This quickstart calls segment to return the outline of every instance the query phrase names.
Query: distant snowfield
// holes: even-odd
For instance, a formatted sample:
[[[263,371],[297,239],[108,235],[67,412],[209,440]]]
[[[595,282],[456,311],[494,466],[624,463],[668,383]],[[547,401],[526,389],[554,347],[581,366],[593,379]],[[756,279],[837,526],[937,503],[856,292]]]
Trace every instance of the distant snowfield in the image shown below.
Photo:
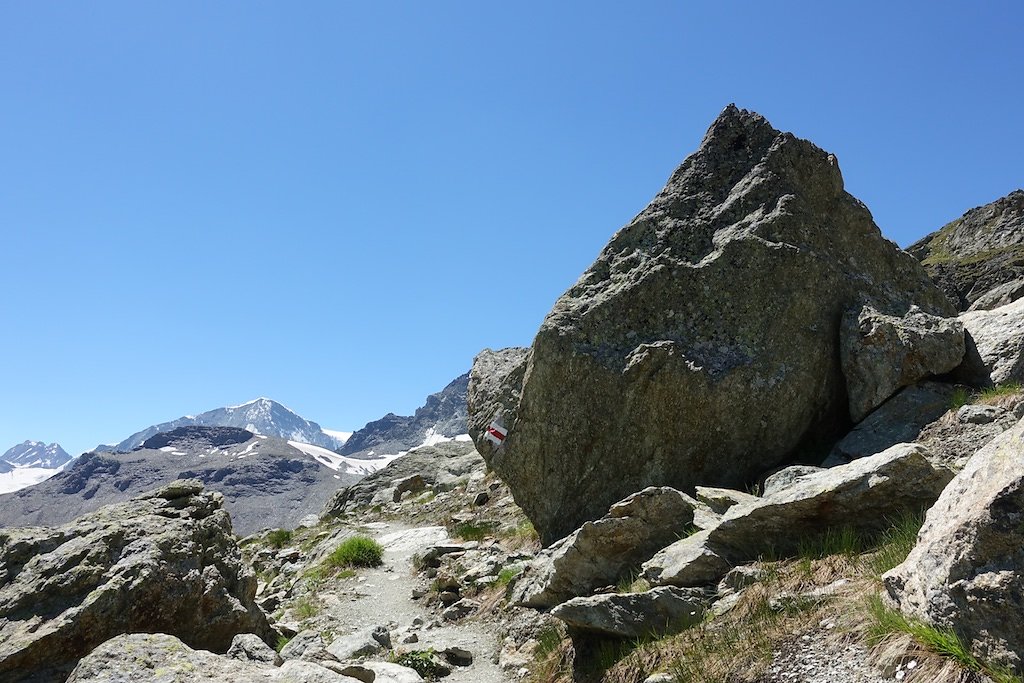
[[[22,468],[18,468],[6,473],[0,473],[0,494],[13,492],[23,488],[37,484],[49,478],[60,471],[60,468],[47,468],[26,467]]]
[[[289,445],[309,455],[322,464],[335,471],[343,471],[350,474],[368,475],[382,468],[396,458],[403,454],[386,455],[369,459],[359,459],[346,457],[320,447],[296,441],[288,441]]]
[[[354,432],[350,431],[341,431],[321,428],[321,431],[331,437],[335,438],[339,442],[339,446],[347,442]]]

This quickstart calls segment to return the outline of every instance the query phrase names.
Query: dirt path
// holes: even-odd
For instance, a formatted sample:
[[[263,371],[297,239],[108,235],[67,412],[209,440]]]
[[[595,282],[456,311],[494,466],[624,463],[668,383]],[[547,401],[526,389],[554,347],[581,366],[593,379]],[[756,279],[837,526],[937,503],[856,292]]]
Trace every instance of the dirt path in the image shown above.
[[[515,680],[491,661],[500,644],[486,624],[468,620],[453,624],[444,621],[411,598],[412,591],[418,584],[412,565],[413,556],[449,539],[443,526],[412,527],[395,523],[374,523],[367,529],[384,547],[383,567],[360,571],[358,579],[346,581],[346,590],[325,597],[325,607],[335,623],[352,632],[361,631],[378,624],[390,627],[395,649],[431,649],[441,651],[449,647],[462,647],[473,654],[473,664],[468,667],[455,667],[451,675],[442,680],[453,683],[504,683]],[[402,640],[418,617],[424,624],[414,631],[419,639],[415,644],[401,644]],[[441,622],[441,627],[429,628],[431,622]]]

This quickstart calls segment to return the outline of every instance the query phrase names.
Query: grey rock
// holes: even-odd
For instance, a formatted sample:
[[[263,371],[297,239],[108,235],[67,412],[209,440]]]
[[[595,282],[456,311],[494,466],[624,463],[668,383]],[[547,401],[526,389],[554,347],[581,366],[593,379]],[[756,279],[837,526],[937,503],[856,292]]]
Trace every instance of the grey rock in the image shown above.
[[[679,537],[692,524],[695,504],[692,498],[668,487],[649,487],[613,505],[604,517],[584,524],[576,531],[540,552],[514,585],[511,599],[513,603],[534,607],[550,607],[574,597],[587,595],[600,586],[614,583],[624,574]]]
[[[285,660],[301,660],[315,662],[319,661],[337,659],[334,655],[328,652],[324,640],[318,631],[307,629],[299,632],[281,649],[280,656]]]
[[[456,666],[465,667],[472,665],[473,661],[473,653],[467,649],[453,646],[445,649],[442,654],[448,662]]]
[[[255,634],[246,633],[235,636],[226,654],[230,658],[275,666],[280,666],[284,661],[278,653]]]
[[[689,493],[697,485],[739,488],[774,467],[789,462],[799,447],[821,445],[842,425],[850,405],[839,359],[840,319],[854,303],[868,301],[883,314],[902,318],[916,305],[923,315],[954,316],[955,310],[912,258],[882,237],[865,206],[845,191],[836,159],[810,143],[774,129],[762,116],[729,106],[712,125],[698,150],[683,162],[654,200],[610,241],[596,261],[556,303],[537,333],[525,363],[508,362],[500,371],[490,355],[479,357],[471,374],[469,430],[485,460],[507,484],[547,546],[602,513],[613,502],[650,485],[667,485]],[[486,440],[486,427],[497,415],[509,430],[501,448]],[[487,378],[489,366],[505,379]]]
[[[960,318],[973,344],[964,362],[953,375],[958,380],[980,386],[1024,381],[1024,298],[1010,304],[988,311],[974,311],[961,314]]]
[[[768,552],[784,556],[796,552],[800,541],[823,533],[832,528],[848,527],[869,534],[883,531],[890,522],[904,512],[924,509],[935,501],[952,475],[948,471],[934,467],[928,462],[926,449],[916,444],[899,444],[879,454],[803,477],[793,485],[755,503],[741,505],[730,509],[715,528],[678,541],[655,555],[643,568],[643,576],[656,585],[700,586],[718,582],[732,566],[747,563]]]
[[[479,444],[489,425],[494,422],[504,426],[507,416],[514,416],[521,397],[521,391],[530,354],[530,349],[521,347],[512,347],[498,350],[484,349],[475,357],[470,374],[467,400],[469,413],[467,424],[470,433]],[[500,459],[503,453],[496,446],[487,450],[496,452],[493,457]]]
[[[815,474],[822,471],[823,468],[814,466],[804,465],[794,465],[782,469],[774,473],[765,479],[762,489],[762,497],[770,497],[793,485],[808,475]]]
[[[393,502],[399,502],[403,494],[407,492],[417,493],[424,490],[427,485],[426,481],[421,474],[414,474],[397,480],[393,482],[394,487]]]
[[[472,473],[485,470],[485,463],[469,441],[450,441],[416,449],[394,460],[384,467],[346,488],[338,489],[323,505],[321,516],[326,518],[339,516],[343,514],[380,503],[396,501],[400,496],[398,489],[404,482],[407,486],[421,480],[426,488],[438,491],[452,489],[456,482],[466,480]]]
[[[630,639],[676,632],[700,623],[706,610],[707,600],[703,592],[699,590],[671,587],[660,587],[642,593],[610,594],[575,598],[559,605],[552,610],[551,614],[565,623],[570,629],[604,637]]]
[[[108,504],[124,502],[150,489],[166,485],[177,479],[193,478],[201,480],[207,489],[222,492],[236,532],[243,536],[268,527],[294,528],[307,514],[318,513],[339,487],[359,481],[363,475],[331,469],[308,454],[279,438],[255,436],[252,432],[237,428],[190,426],[150,437],[141,448],[127,453],[87,453],[74,460],[66,469],[40,484],[0,497],[0,526],[55,525],[63,524]]]
[[[917,441],[925,427],[932,423],[948,411],[954,387],[944,383],[927,381],[903,389],[876,409],[857,425],[834,446],[824,465],[843,464],[852,460],[879,453],[896,444]]]
[[[256,579],[241,557],[220,493],[202,491],[200,482],[179,483],[127,503],[105,507],[70,524],[55,528],[16,528],[0,530],[0,678],[16,681],[33,673],[67,675],[77,660],[95,647],[121,633],[137,631],[162,631],[181,637],[188,645],[225,653],[238,633],[255,633],[268,643],[275,637],[265,616],[254,603]]]
[[[909,247],[908,251],[921,261],[928,273],[961,311],[1002,285],[1024,279],[1024,190],[1015,190],[1008,195],[989,204],[975,208]]]
[[[374,683],[419,683],[424,679],[413,669],[392,663],[384,662],[367,662],[362,666],[374,672],[375,676]]]
[[[901,316],[884,314],[869,304],[858,309],[852,309],[844,315],[840,335],[840,348],[842,368],[848,384],[850,416],[854,422],[859,422],[898,390],[931,376],[944,374],[956,368],[965,355],[963,326],[958,320],[929,314],[913,306]]]
[[[1008,411],[998,406],[990,405],[965,405],[960,408],[956,414],[957,421],[964,424],[989,424],[1008,414]]]
[[[272,683],[359,683],[357,679],[335,673],[314,663],[296,660],[286,661],[280,668],[221,656],[199,649],[192,649],[176,637],[164,634],[139,633],[118,636],[102,644],[83,658],[67,680],[71,683],[190,683],[200,680],[209,683],[237,683],[241,681],[266,681]]]
[[[355,432],[338,450],[339,454],[355,457],[368,457],[372,455],[395,454],[421,446],[429,435],[453,437],[466,433],[468,373],[455,379],[440,391],[427,397],[423,406],[419,407],[412,416],[399,416],[391,413],[378,420],[369,423]]]
[[[442,613],[443,618],[447,621],[458,621],[475,613],[481,606],[479,602],[468,598],[463,598],[445,609]]]
[[[742,565],[732,569],[723,577],[718,586],[718,595],[726,595],[740,591],[745,588],[759,582],[765,578],[766,574],[765,570],[759,567],[752,565]]]
[[[391,642],[390,635],[385,627],[379,626],[365,630],[349,635],[336,638],[326,650],[340,661],[349,660],[372,655],[391,648]]]
[[[904,614],[942,629],[954,629],[978,657],[992,665],[1012,668],[1018,674],[1024,672],[1024,467],[1024,420],[977,452],[929,510],[917,542],[904,563],[882,576],[889,597]]]

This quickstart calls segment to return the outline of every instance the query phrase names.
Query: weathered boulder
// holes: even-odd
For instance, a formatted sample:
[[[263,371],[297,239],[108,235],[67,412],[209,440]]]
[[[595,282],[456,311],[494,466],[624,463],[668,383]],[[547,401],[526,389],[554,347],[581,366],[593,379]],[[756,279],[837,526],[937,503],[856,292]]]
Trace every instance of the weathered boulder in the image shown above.
[[[1008,195],[986,205],[975,208],[909,247],[908,251],[921,261],[931,277],[946,293],[951,301],[962,311],[998,287],[1024,279],[1024,190],[1015,190]]]
[[[66,676],[81,656],[119,633],[163,632],[178,636],[191,646],[225,653],[236,634],[251,632],[272,643],[274,635],[263,612],[253,603],[257,579],[243,562],[220,493],[203,491],[201,481],[189,480],[174,483],[126,503],[107,506],[58,528],[19,528],[0,530],[0,678],[14,682],[38,672],[52,672],[54,677]]]
[[[120,635],[100,645],[81,660],[68,679],[68,683],[192,683],[200,680],[209,683],[237,683],[241,681],[266,681],[272,683],[360,683],[357,679],[335,673],[314,663],[296,660],[287,661],[280,667],[221,656],[201,649],[193,649],[174,636],[158,633]]]
[[[849,387],[849,410],[853,422],[859,422],[898,390],[928,376],[939,375],[949,372],[960,364],[965,352],[963,326],[959,320],[928,314],[913,306],[901,316],[884,314],[868,304],[858,310],[849,310],[843,317],[840,339],[841,364]]]
[[[1024,381],[1024,298],[996,309],[973,311],[961,314],[960,318],[972,342],[964,362],[953,374],[958,380],[977,385],[999,384]]]
[[[587,595],[596,588],[614,583],[625,573],[637,567],[656,552],[678,538],[693,521],[695,500],[669,487],[649,487],[613,505],[604,517],[584,524],[576,531],[540,552],[516,582],[512,594],[513,603],[534,607],[551,607],[574,597]]]
[[[794,465],[782,469],[767,477],[764,482],[762,490],[762,497],[770,497],[793,485],[798,481],[809,475],[824,471],[821,467],[805,465]]]
[[[951,317],[956,311],[910,256],[882,237],[865,206],[845,191],[836,158],[808,142],[776,130],[761,116],[729,106],[712,125],[698,150],[683,162],[649,206],[614,236],[595,262],[557,302],[541,326],[531,348],[498,368],[491,353],[479,356],[470,377],[470,431],[482,455],[507,484],[547,545],[603,513],[611,503],[650,485],[667,485],[689,493],[698,484],[741,489],[800,449],[820,446],[848,421],[849,398],[839,358],[840,322],[845,312],[870,304],[881,314],[904,318],[916,305],[922,314]],[[497,416],[509,432],[500,448],[487,438],[486,426]]]
[[[949,412],[925,427],[916,440],[927,448],[932,462],[958,472],[964,467],[970,457],[1000,434],[1013,427],[1024,414],[1024,394],[1017,397],[1008,396],[1001,400],[1005,405],[964,405],[955,413]]]
[[[280,666],[283,662],[281,656],[254,633],[236,634],[226,654],[229,658],[275,666]]]
[[[855,459],[879,453],[896,444],[915,442],[926,427],[938,419],[949,410],[954,386],[938,382],[923,382],[903,389],[872,412],[835,445],[824,464],[828,466],[845,463]]]
[[[985,310],[989,310],[1009,304],[1019,299],[1024,296],[1024,279],[1018,279],[997,286],[987,292],[974,301],[967,311]]]
[[[724,576],[730,567],[750,562],[769,552],[785,556],[796,552],[800,542],[836,528],[846,527],[868,534],[881,532],[904,512],[923,510],[935,501],[952,475],[931,465],[922,446],[915,444],[899,444],[879,454],[805,476],[770,496],[731,508],[716,527],[680,540],[661,551],[643,566],[643,576],[655,585],[698,586],[716,582]]]
[[[955,630],[978,657],[991,664],[1013,668],[1018,674],[1024,672],[1024,466],[1024,420],[977,452],[929,510],[916,545],[904,562],[883,576],[888,595],[903,613],[944,629]]]
[[[574,598],[555,607],[551,613],[566,624],[572,630],[598,636],[625,639],[632,639],[675,632],[692,626],[702,621],[709,598],[699,589],[666,586],[639,593],[608,594]]]

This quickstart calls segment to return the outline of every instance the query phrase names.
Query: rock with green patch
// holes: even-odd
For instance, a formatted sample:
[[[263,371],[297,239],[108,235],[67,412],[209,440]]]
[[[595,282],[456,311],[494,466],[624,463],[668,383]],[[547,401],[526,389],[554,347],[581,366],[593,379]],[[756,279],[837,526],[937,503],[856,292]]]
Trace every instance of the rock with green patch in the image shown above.
[[[35,675],[65,677],[80,657],[115,635],[140,631],[161,631],[177,636],[190,646],[224,653],[238,633],[255,633],[266,642],[273,642],[274,634],[263,612],[253,603],[257,579],[243,561],[220,493],[203,491],[202,484],[196,480],[175,483],[126,503],[107,506],[57,528],[13,528],[0,531],[0,679],[16,682]]]
[[[665,485],[690,493],[696,485],[742,488],[770,469],[822,448],[848,420],[848,387],[839,358],[842,316],[869,301],[880,314],[902,318],[914,309],[931,316],[954,316],[956,311],[913,258],[882,237],[865,205],[845,191],[836,158],[809,142],[775,129],[760,115],[729,106],[712,125],[698,150],[683,162],[652,202],[613,237],[595,262],[557,302],[544,321],[529,350],[499,368],[489,353],[478,358],[469,380],[470,430],[482,455],[505,482],[547,545],[603,514],[610,504],[650,485]],[[501,445],[488,437],[487,427],[497,418],[509,432]]]
[[[928,512],[916,545],[903,563],[882,576],[889,598],[904,614],[944,630],[955,630],[976,656],[992,665],[1010,667],[1018,674],[1024,673],[1024,465],[1024,420],[977,451]]]
[[[982,307],[991,307],[1017,300],[1024,292],[1020,282],[1024,277],[1024,190],[1015,190],[1008,195],[986,205],[975,208],[909,247],[908,251],[921,261],[928,273],[959,310],[963,311],[985,298]]]

